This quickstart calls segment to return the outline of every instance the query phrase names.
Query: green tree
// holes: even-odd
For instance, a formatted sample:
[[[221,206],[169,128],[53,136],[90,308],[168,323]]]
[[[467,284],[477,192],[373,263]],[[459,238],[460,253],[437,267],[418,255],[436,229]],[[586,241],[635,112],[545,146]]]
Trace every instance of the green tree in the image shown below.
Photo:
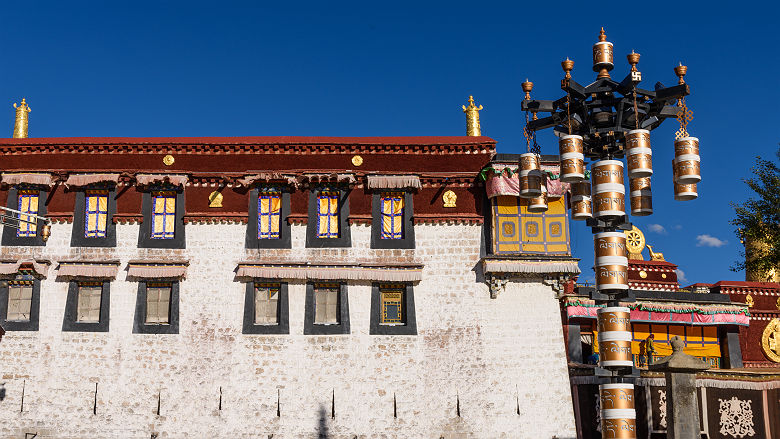
[[[744,269],[749,272],[768,273],[774,268],[780,267],[780,167],[772,162],[757,156],[756,164],[753,168],[753,176],[743,180],[756,195],[741,204],[730,203],[735,210],[736,216],[730,223],[736,227],[735,233],[747,244],[745,251],[741,252],[742,257],[747,256],[733,266],[731,270],[738,271]],[[780,147],[776,153],[776,158],[780,164]]]

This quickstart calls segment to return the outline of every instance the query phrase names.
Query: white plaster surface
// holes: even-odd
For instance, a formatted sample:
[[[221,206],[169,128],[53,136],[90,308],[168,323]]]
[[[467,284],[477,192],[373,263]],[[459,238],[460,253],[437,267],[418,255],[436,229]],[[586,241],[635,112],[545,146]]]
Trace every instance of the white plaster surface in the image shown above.
[[[352,226],[352,249],[305,249],[305,226],[293,226],[292,250],[260,250],[266,257],[317,262],[393,259],[424,262],[423,281],[414,287],[418,336],[370,336],[370,283],[348,284],[351,335],[303,336],[305,283],[289,284],[290,335],[245,335],[241,334],[245,285],[233,280],[237,262],[258,255],[244,248],[245,224],[187,225],[187,248],[183,250],[137,249],[138,225],[118,225],[116,249],[70,248],[71,224],[55,224],[46,248],[1,248],[3,259],[32,255],[54,261],[41,288],[40,330],[36,332],[8,332],[0,343],[0,379],[6,394],[0,405],[0,438],[24,438],[26,433],[38,433],[37,438],[150,438],[154,432],[163,438],[448,438],[570,438],[576,436],[558,305],[552,290],[538,281],[510,283],[497,299],[491,299],[486,285],[477,279],[481,227],[476,225],[416,225],[417,250],[370,250],[370,226]],[[110,331],[106,333],[61,332],[68,284],[56,278],[56,261],[89,255],[122,260],[120,274],[111,286]],[[165,258],[190,260],[187,277],[180,285],[180,333],[175,335],[132,334],[137,283],[125,281],[127,260]],[[93,409],[96,382],[98,386],[96,414]],[[397,402],[397,418],[393,418],[393,394]],[[222,410],[218,410],[220,386],[222,390]],[[330,416],[334,393],[335,419]],[[455,415],[458,398],[461,417]],[[277,418],[277,394],[281,413]],[[156,414],[159,393],[160,415]]]

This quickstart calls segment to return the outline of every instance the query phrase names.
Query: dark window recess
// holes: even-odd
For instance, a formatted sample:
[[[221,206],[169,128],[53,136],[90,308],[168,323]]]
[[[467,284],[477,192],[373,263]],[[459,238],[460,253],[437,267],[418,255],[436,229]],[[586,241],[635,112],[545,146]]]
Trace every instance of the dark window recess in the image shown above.
[[[37,331],[39,326],[40,292],[40,280],[30,274],[23,273],[18,275],[13,279],[0,281],[0,325],[7,331]]]
[[[288,283],[258,281],[247,282],[246,287],[243,327],[243,334],[289,334]]]
[[[291,248],[290,226],[287,218],[290,214],[290,198],[289,187],[267,187],[265,188],[255,188],[250,191],[249,202],[249,211],[246,241],[246,248]]]
[[[135,312],[133,333],[152,334],[178,334],[179,328],[179,281],[154,281],[139,282]]]
[[[306,246],[318,248],[329,247],[351,247],[351,241],[350,228],[347,220],[349,213],[349,207],[348,198],[349,190],[342,188],[332,188],[322,187],[312,189],[309,194]]]
[[[139,229],[138,248],[168,248],[177,249],[186,248],[184,217],[185,209],[185,199],[183,190],[167,186],[160,186],[150,189],[142,194],[143,222]]]
[[[377,192],[372,195],[372,219],[371,248],[380,249],[415,249],[415,240],[413,218],[413,194],[409,192]]]
[[[116,212],[116,191],[114,187],[108,188],[102,188],[96,187],[78,191],[76,195],[71,243],[71,247],[116,247],[116,226],[112,220]]]
[[[347,293],[347,285],[342,283],[308,283],[306,289],[304,334],[309,335],[350,334],[349,311]]]
[[[413,288],[411,284],[395,284],[375,283],[372,287],[370,334],[377,335],[417,335]]]
[[[63,331],[96,332],[109,332],[110,286],[110,281],[70,281],[69,286],[62,329]]]
[[[45,216],[47,209],[46,203],[48,194],[46,190],[34,187],[20,186],[16,186],[9,189],[8,193],[7,208],[41,216]],[[2,241],[2,245],[7,246],[43,246],[46,244],[41,237],[40,231],[43,225],[42,221],[36,221],[35,224],[19,221],[19,228],[16,228],[7,226],[3,227]],[[35,219],[24,215],[13,214],[14,216],[35,221]]]

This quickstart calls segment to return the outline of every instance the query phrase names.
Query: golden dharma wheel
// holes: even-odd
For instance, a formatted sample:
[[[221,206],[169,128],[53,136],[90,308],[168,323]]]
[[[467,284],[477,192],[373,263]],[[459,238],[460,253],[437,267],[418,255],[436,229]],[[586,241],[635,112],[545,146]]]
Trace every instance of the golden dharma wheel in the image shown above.
[[[629,252],[633,254],[641,254],[644,248],[646,243],[645,238],[642,232],[634,225],[631,230],[626,232],[626,241],[627,247]]]

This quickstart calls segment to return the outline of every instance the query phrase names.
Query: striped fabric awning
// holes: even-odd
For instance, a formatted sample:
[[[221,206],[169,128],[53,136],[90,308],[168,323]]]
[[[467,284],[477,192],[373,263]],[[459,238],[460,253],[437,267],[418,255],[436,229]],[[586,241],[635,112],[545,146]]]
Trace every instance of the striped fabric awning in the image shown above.
[[[690,325],[734,325],[749,326],[750,316],[746,306],[740,305],[712,304],[695,304],[648,302],[636,302],[634,303],[621,303],[620,305],[631,309],[631,322],[672,323]],[[568,318],[584,318],[597,319],[597,308],[606,305],[597,305],[593,300],[582,298],[568,299],[564,304]]]
[[[54,181],[52,174],[48,173],[35,173],[31,172],[29,173],[2,173],[2,183],[9,185],[27,184],[49,186],[53,185]]]
[[[119,261],[112,262],[60,262],[58,269],[58,276],[72,278],[96,278],[115,279],[118,271]]]
[[[120,174],[116,173],[97,173],[93,174],[73,174],[69,175],[65,183],[66,187],[82,187],[87,185],[107,182],[116,184],[119,180]]]
[[[240,279],[285,279],[308,280],[360,280],[398,282],[417,282],[421,280],[423,266],[414,264],[402,265],[324,265],[300,263],[291,263],[283,264],[246,262],[239,264],[236,270],[236,277]]]
[[[186,275],[188,262],[136,262],[128,262],[128,278],[151,279],[183,279]]]

